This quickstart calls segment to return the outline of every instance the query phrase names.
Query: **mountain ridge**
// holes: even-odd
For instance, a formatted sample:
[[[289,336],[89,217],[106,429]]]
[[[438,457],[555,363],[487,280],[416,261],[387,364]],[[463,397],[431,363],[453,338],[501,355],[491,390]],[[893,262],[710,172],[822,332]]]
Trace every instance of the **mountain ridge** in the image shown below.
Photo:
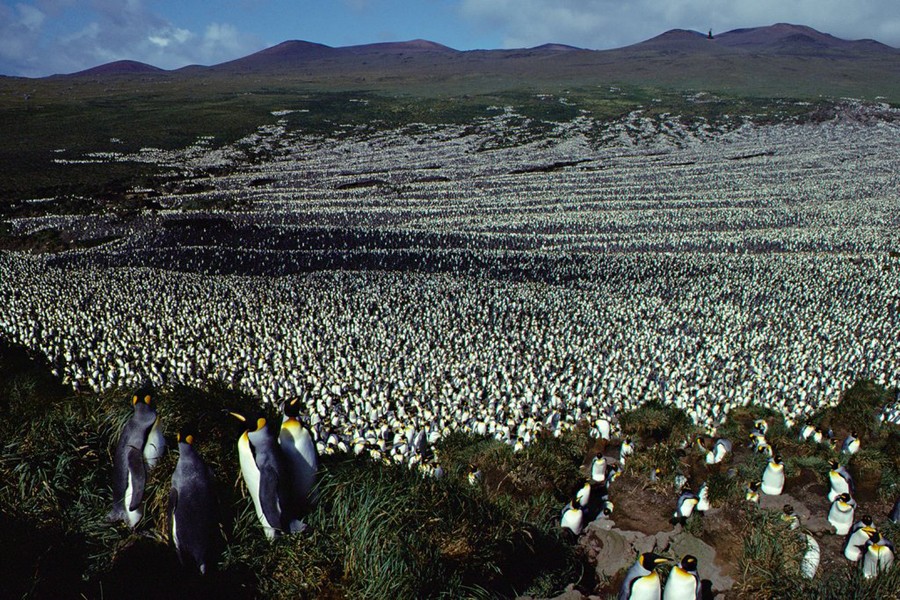
[[[672,29],[646,40],[619,48],[596,50],[549,42],[532,48],[458,50],[429,40],[419,39],[397,42],[383,42],[335,47],[303,40],[288,40],[243,57],[207,66],[197,65],[168,70],[131,60],[115,61],[65,75],[72,77],[143,73],[169,73],[183,71],[195,72],[206,70],[213,72],[257,72],[307,66],[317,61],[350,61],[363,57],[385,61],[428,57],[440,61],[464,60],[476,56],[484,58],[499,57],[525,57],[543,54],[591,53],[598,56],[640,52],[682,53],[701,52],[705,54],[740,54],[782,56],[818,56],[834,58],[857,58],[871,55],[900,57],[900,50],[872,39],[846,40],[803,25],[777,23],[769,26],[740,28],[712,35],[685,29]]]

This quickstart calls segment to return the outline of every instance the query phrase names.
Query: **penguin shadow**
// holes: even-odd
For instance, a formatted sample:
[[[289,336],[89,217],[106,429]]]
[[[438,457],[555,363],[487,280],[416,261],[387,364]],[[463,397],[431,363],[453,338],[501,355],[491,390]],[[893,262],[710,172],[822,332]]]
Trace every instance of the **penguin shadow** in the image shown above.
[[[98,582],[98,596],[108,599],[155,600],[178,598],[193,598],[248,599],[257,597],[254,574],[248,569],[244,571],[233,569],[221,571],[214,569],[202,575],[195,568],[181,565],[173,548],[168,544],[144,535],[135,535],[116,553],[111,568]]]
[[[700,585],[701,583],[700,597],[699,595],[700,600],[714,600],[715,596],[713,589],[711,580],[707,579],[701,579]]]

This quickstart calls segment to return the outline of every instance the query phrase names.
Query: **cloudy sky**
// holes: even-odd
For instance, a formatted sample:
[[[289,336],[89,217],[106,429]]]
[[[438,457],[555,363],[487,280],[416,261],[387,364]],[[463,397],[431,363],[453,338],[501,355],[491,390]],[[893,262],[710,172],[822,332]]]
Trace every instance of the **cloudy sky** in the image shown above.
[[[0,74],[34,76],[72,72],[116,60],[131,59],[171,69],[190,64],[213,64],[239,57],[286,40],[299,39],[337,46],[424,38],[459,49],[528,47],[553,42],[595,49],[614,48],[643,40],[673,28],[721,31],[786,22],[806,25],[848,39],[871,38],[900,48],[900,0],[217,0],[3,0],[0,4]]]

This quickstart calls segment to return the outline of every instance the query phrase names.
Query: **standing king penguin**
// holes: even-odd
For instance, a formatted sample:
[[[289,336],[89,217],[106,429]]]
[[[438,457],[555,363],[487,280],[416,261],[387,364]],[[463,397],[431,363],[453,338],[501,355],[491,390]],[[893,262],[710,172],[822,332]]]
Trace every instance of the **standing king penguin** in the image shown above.
[[[878,534],[876,532],[866,544],[863,559],[863,574],[866,579],[874,578],[880,573],[884,572],[890,569],[893,564],[895,557],[895,549],[892,543]]]
[[[605,457],[602,453],[598,453],[592,460],[590,468],[592,481],[598,483],[603,483],[606,481],[607,467],[607,461]]]
[[[830,490],[828,494],[829,501],[833,502],[837,496],[844,493],[848,493],[852,495],[855,492],[853,480],[851,476],[845,467],[841,466],[837,460],[830,461],[830,469],[828,474],[830,486]]]
[[[113,464],[113,507],[108,516],[110,520],[123,520],[129,527],[134,528],[142,517],[141,503],[143,499],[148,469],[154,467],[165,452],[165,443],[154,401],[149,390],[141,389],[132,398],[133,414],[124,426],[115,452]]]
[[[211,561],[213,541],[218,521],[217,517],[218,507],[214,491],[214,480],[210,470],[193,446],[194,436],[190,433],[179,432],[178,437],[179,457],[172,478],[168,504],[170,533],[182,566],[197,568],[201,574],[205,574]]]
[[[257,515],[269,540],[286,531],[289,524],[285,510],[289,503],[290,484],[284,459],[275,441],[275,437],[268,431],[266,419],[262,416],[248,417],[238,413],[229,413],[243,423],[243,430],[237,443],[242,476],[254,503]]]
[[[699,497],[685,486],[677,501],[677,505],[672,518],[673,525],[675,523],[685,524],[687,520],[692,514],[694,509],[699,502]]]
[[[762,475],[761,490],[764,494],[771,495],[780,495],[783,490],[785,478],[784,470],[784,466],[780,455],[777,455],[770,459]]]
[[[292,520],[290,526],[292,531],[303,528],[296,519],[309,513],[316,500],[314,491],[318,469],[318,455],[315,442],[309,430],[300,420],[300,400],[295,398],[283,404],[283,417],[278,439],[279,446],[286,460],[291,484],[291,511],[298,514],[291,514]]]
[[[857,562],[862,557],[864,549],[867,543],[876,533],[872,517],[866,514],[862,519],[853,524],[847,537],[844,544],[843,551],[844,557],[853,562]]]
[[[576,536],[580,535],[583,529],[585,520],[584,513],[584,509],[578,497],[574,496],[570,502],[562,511],[560,524],[561,528],[569,530]]]
[[[836,498],[832,503],[828,516],[828,521],[835,529],[836,535],[847,535],[853,523],[854,512],[856,503],[848,493],[843,493]]]
[[[621,587],[617,600],[659,600],[661,596],[661,584],[659,575],[655,569],[660,565],[672,561],[655,553],[649,552],[640,555],[638,559],[628,571]]]
[[[667,580],[662,596],[663,600],[700,600],[702,591],[700,578],[698,572],[698,563],[696,557],[689,555],[685,555],[682,559],[679,565],[674,566],[671,571]]]

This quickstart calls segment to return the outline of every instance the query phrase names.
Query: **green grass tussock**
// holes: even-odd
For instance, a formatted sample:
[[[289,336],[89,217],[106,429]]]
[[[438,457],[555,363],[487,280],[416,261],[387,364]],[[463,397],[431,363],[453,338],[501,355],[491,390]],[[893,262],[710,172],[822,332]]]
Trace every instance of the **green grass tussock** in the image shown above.
[[[664,405],[658,401],[648,401],[636,409],[620,416],[620,425],[624,436],[630,436],[635,439],[640,440],[643,446],[649,446],[655,443],[667,441],[692,440],[696,432],[696,428],[686,413],[677,407]]]

